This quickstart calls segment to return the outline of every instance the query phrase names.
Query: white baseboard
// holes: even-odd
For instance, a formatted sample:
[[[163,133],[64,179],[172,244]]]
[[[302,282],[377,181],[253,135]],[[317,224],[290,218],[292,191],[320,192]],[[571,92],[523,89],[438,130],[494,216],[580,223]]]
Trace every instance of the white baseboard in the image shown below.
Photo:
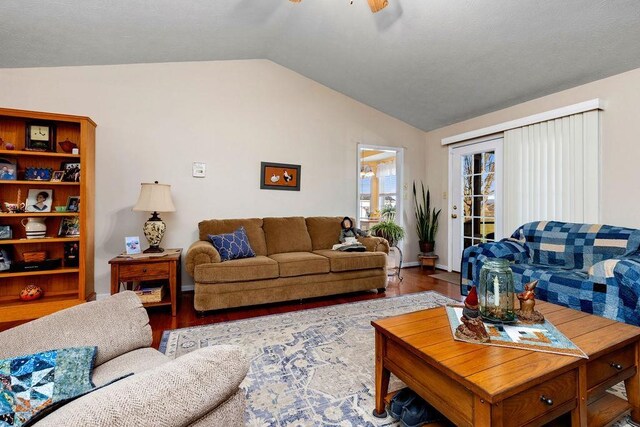
[[[409,262],[403,262],[403,268],[408,267],[413,267],[420,266],[420,263],[417,261],[413,261]],[[448,266],[440,264],[436,264],[436,268],[439,269],[446,271],[448,271]]]

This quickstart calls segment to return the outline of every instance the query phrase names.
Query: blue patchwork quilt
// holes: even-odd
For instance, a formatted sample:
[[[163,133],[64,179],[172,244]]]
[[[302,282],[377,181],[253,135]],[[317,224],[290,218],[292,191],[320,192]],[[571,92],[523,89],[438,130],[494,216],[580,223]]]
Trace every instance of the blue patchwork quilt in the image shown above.
[[[540,221],[525,224],[516,230],[510,238],[497,242],[485,243],[466,248],[463,253],[461,269],[462,293],[466,294],[467,286],[478,286],[480,270],[487,258],[504,258],[511,261],[516,290],[521,293],[524,284],[533,280],[540,280],[535,291],[538,299],[635,325],[640,326],[640,230],[606,225],[582,224],[551,221]]]

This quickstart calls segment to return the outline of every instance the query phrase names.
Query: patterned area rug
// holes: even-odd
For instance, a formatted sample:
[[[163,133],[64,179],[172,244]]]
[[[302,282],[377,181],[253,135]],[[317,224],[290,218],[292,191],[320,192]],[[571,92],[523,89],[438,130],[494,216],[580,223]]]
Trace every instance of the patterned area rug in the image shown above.
[[[392,418],[378,419],[370,415],[374,405],[375,388],[374,381],[374,331],[369,322],[376,319],[443,305],[454,301],[435,292],[423,292],[403,296],[353,303],[224,323],[167,331],[163,335],[160,350],[170,357],[175,358],[202,347],[219,344],[235,344],[244,348],[251,362],[249,372],[242,386],[246,391],[247,399],[246,425],[253,427],[272,427],[335,426],[339,427],[382,426],[399,426]],[[404,385],[392,375],[390,390],[400,389]],[[625,388],[617,387],[622,394]],[[629,425],[623,422],[616,426]]]

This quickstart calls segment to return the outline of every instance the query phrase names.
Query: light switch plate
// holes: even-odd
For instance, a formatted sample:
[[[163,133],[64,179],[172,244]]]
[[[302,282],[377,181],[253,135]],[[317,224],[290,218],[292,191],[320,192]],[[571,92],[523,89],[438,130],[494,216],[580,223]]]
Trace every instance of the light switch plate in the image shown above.
[[[200,162],[193,162],[192,176],[194,177],[203,178],[206,176],[206,163]]]

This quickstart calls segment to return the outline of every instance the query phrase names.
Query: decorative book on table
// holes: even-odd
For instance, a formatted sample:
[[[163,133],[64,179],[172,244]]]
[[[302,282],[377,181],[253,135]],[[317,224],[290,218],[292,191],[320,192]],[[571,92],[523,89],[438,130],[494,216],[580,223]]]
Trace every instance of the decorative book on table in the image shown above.
[[[545,322],[538,324],[525,324],[518,322],[511,324],[496,324],[484,322],[485,327],[490,337],[490,341],[482,344],[521,349],[526,350],[543,352],[574,356],[584,358],[589,358],[586,354],[546,319]],[[454,339],[460,341],[467,341],[457,337],[455,333],[458,326],[462,323],[460,319],[462,315],[463,306],[447,306],[446,308],[452,334]]]

